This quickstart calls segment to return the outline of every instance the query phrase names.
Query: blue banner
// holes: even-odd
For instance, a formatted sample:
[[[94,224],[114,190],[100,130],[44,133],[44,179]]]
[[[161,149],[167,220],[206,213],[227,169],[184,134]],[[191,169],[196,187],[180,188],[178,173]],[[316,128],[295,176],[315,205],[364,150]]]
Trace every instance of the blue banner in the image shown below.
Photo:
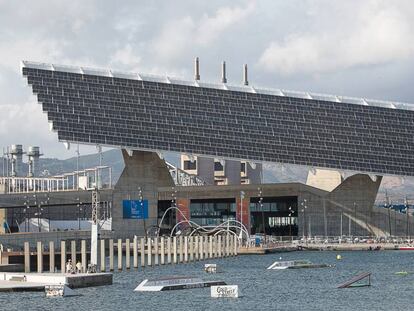
[[[123,200],[123,218],[126,219],[148,219],[148,200]]]

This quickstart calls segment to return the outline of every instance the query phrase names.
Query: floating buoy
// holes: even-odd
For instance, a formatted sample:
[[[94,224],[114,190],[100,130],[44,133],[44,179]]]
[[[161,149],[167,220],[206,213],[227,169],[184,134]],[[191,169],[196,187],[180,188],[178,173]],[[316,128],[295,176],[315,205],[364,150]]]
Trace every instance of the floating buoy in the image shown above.
[[[337,254],[336,258],[337,260],[341,260],[342,258],[340,254]]]

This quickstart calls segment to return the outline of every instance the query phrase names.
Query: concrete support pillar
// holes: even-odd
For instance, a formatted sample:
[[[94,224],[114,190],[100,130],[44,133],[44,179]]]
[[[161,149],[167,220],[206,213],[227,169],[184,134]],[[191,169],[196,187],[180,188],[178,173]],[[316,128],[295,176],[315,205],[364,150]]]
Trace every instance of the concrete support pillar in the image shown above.
[[[171,264],[171,237],[168,237],[167,240],[167,264]]]
[[[38,241],[37,244],[37,271],[38,273],[42,273],[43,271],[43,247],[42,242]]]
[[[114,243],[113,239],[110,239],[109,242],[109,267],[110,271],[114,271]]]
[[[189,247],[190,257],[189,259],[191,262],[194,261],[194,241],[193,243],[194,238],[195,237],[191,236],[189,238]]]
[[[188,261],[188,238],[186,235],[184,238],[184,262],[187,263]]]
[[[213,258],[213,237],[211,236],[207,237],[209,238],[209,258]]]
[[[151,239],[149,238],[147,238],[147,262],[148,266],[152,266],[152,246]]]
[[[173,238],[173,263],[176,264],[177,264],[177,238],[175,235]]]
[[[29,242],[24,242],[24,272],[26,273],[30,273],[30,247]]]
[[[101,258],[100,266],[100,270],[101,272],[105,272],[106,270],[106,262],[105,245],[105,240],[103,239],[100,240],[100,246],[101,252],[100,256]]]
[[[232,235],[230,236],[229,234],[229,242],[228,246],[229,250],[229,256],[233,256],[233,249],[234,249],[232,245],[233,241],[233,237]]]
[[[130,269],[130,239],[126,239],[126,244],[125,242],[126,246],[126,269]]]
[[[52,272],[52,274],[55,270],[55,252],[54,241],[49,241],[49,272]]]
[[[165,242],[164,237],[161,237],[160,240],[160,244],[161,248],[160,250],[161,252],[160,257],[161,255],[160,261],[161,259],[161,265],[164,265],[165,263]]]
[[[200,236],[199,239],[199,255],[200,260],[203,260],[204,258],[203,243],[203,236]]]
[[[138,267],[138,239],[135,235],[133,241],[133,266],[136,270]]]
[[[76,263],[76,241],[71,241],[71,256],[72,266],[75,267]]]
[[[182,263],[184,258],[183,257],[183,236],[180,236],[179,239],[179,262]]]
[[[117,262],[118,263],[117,267],[118,265],[118,269],[120,272],[123,268],[122,251],[122,239],[118,239],[117,247],[118,251]]]
[[[219,234],[217,237],[218,242],[217,240],[217,257],[221,258],[222,256],[221,238],[221,237]]]
[[[66,243],[65,241],[61,241],[61,249],[60,247],[61,255],[61,272],[64,273],[66,272]]]
[[[159,243],[158,238],[157,236],[154,240],[154,265],[158,265],[159,263]]]
[[[145,239],[143,238],[141,238],[140,242],[141,258],[141,267],[145,267]]]
[[[87,259],[86,246],[86,242],[87,241],[83,240],[81,242],[81,257],[82,271],[84,274],[87,270]]]

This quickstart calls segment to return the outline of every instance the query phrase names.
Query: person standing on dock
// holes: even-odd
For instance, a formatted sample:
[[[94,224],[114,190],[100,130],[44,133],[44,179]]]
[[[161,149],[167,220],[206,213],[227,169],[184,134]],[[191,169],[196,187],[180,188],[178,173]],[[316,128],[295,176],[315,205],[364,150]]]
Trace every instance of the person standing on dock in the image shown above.
[[[66,265],[66,273],[72,273],[73,268],[72,265],[71,259],[69,259]]]
[[[79,260],[76,264],[76,273],[82,273],[82,265],[80,261]]]

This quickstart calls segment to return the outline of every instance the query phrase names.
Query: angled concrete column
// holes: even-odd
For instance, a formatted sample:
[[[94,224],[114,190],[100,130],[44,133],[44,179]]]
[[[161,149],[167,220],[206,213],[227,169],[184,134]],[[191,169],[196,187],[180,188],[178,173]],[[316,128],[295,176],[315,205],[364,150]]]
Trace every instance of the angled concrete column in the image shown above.
[[[188,261],[188,238],[186,235],[184,238],[184,262],[187,263]]]
[[[109,266],[110,271],[114,271],[114,243],[113,239],[110,239],[109,242]]]
[[[41,241],[37,242],[37,271],[38,273],[42,273],[43,271],[43,246]]]
[[[177,264],[177,238],[175,235],[173,238],[173,263],[176,264]]]
[[[141,267],[145,267],[145,239],[143,238],[141,238],[140,242],[141,258]]]
[[[164,237],[161,237],[160,240],[160,249],[161,253],[160,255],[161,265],[164,265],[165,263],[165,242]]]
[[[194,241],[193,243],[194,238],[195,237],[191,236],[189,238],[189,245],[190,259],[188,260],[193,261],[194,261]]]
[[[148,266],[152,266],[152,242],[150,238],[147,238],[147,262]]]
[[[60,249],[61,255],[61,272],[64,273],[66,272],[66,243],[65,241],[61,241],[61,245]]]
[[[55,271],[55,250],[54,243],[55,242],[51,241],[49,243],[49,272],[53,272],[52,273]]]
[[[123,260],[122,243],[122,239],[118,239],[117,248],[118,252],[117,261],[118,265],[118,270],[122,270],[123,268]]]
[[[174,182],[171,176],[168,168],[164,160],[160,159],[159,155],[155,152],[139,151],[135,150],[130,153],[122,149],[122,153],[125,165],[124,169],[114,188],[113,193],[112,224],[112,228],[118,237],[127,238],[135,235],[144,236],[145,232],[144,228],[157,225],[158,205],[158,187],[170,187],[174,186]],[[148,219],[124,219],[122,202],[129,197],[136,198],[141,194],[145,200],[148,200]]]
[[[101,257],[100,270],[101,272],[105,272],[106,270],[106,262],[105,245],[105,240],[103,239],[100,240]]]
[[[81,256],[82,272],[85,273],[86,273],[87,269],[87,259],[86,246],[86,242],[87,241],[83,240],[81,242]]]
[[[138,239],[135,235],[133,241],[133,266],[136,270],[138,267]]]
[[[76,241],[71,241],[71,256],[72,266],[75,267],[76,263]]]
[[[159,247],[158,238],[155,238],[154,241],[154,265],[158,265],[159,263]]]
[[[126,239],[125,246],[126,244],[126,269],[130,269],[130,239]]]
[[[167,263],[170,264],[171,264],[171,237],[168,237],[167,240]]]
[[[30,247],[29,242],[24,242],[24,271],[25,273],[29,273],[30,271]]]

